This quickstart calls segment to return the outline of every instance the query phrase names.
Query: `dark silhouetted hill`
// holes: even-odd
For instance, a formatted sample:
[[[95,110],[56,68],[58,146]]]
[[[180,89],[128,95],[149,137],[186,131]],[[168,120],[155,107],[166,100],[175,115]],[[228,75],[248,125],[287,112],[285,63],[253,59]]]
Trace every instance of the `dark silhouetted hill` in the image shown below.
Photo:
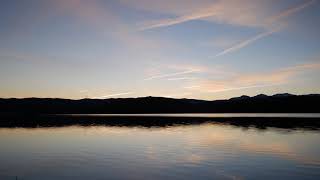
[[[116,113],[316,113],[320,112],[320,94],[300,95],[294,95],[285,93],[287,94],[278,94],[271,96],[261,94],[253,97],[245,96],[238,97],[227,100],[219,100],[211,101],[188,99],[177,99],[158,97],[125,98],[111,99],[83,99],[79,100],[61,99],[39,98],[33,98],[17,99],[13,98],[7,99],[0,99],[0,113],[5,114],[17,113],[22,114],[26,113],[31,114],[67,114]]]

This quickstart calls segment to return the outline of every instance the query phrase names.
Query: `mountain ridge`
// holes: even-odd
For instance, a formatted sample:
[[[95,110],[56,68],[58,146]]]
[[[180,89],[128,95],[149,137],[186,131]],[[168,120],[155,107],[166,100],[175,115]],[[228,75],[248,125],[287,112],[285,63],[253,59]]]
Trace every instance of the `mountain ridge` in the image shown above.
[[[130,113],[234,113],[255,113],[259,112],[264,113],[274,113],[281,112],[286,113],[319,112],[320,94],[296,95],[285,93],[268,96],[264,94],[259,94],[255,96],[247,96],[245,95],[222,100],[202,100],[181,98],[181,99],[162,97],[155,97],[151,96],[134,98],[120,98],[98,99],[81,99],[77,100],[57,98],[0,98],[0,113],[37,113],[52,114],[75,113]]]

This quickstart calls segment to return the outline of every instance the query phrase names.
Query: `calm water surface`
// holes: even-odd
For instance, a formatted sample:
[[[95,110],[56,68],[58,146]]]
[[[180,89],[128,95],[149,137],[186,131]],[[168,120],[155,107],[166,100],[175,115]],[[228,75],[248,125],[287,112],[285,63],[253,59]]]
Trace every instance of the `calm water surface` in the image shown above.
[[[264,130],[253,128],[248,128],[212,123],[195,125],[180,125],[168,127],[157,127],[153,128],[139,127],[93,126],[84,127],[80,126],[72,126],[56,128],[0,128],[0,179],[20,179],[25,180],[42,179],[200,179],[320,179],[320,132],[316,130],[297,130],[269,128]]]

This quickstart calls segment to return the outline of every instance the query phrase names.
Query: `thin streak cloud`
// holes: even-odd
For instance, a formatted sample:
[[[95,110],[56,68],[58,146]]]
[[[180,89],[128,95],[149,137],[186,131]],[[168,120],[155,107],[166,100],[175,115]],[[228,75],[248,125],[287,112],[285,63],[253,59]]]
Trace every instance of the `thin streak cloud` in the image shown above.
[[[250,74],[243,74],[229,79],[218,81],[213,80],[205,81],[201,83],[199,88],[188,88],[190,89],[205,93],[215,93],[229,91],[240,90],[265,87],[297,83],[295,82],[299,82],[295,79],[300,75],[307,72],[318,71],[320,68],[320,62],[312,62],[314,63],[302,64],[284,68],[275,71],[260,73],[262,72]]]
[[[278,28],[277,30],[273,30],[261,33],[255,36],[241,42],[227,49],[226,49],[219,53],[214,56],[215,57],[217,57],[228,54],[229,53],[236,51],[249,45],[252,43],[253,43],[258,40],[271,35],[272,34],[278,31]]]
[[[260,39],[264,38],[273,34],[274,33],[280,31],[284,27],[286,27],[282,25],[280,28],[274,28],[270,30],[259,34],[255,36],[241,42],[227,49],[226,49],[219,53],[214,56],[214,57],[218,57],[238,50],[243,48]],[[267,20],[266,27],[269,29],[273,27],[272,24],[273,23],[283,18],[287,17],[304,9],[305,8],[309,7],[311,4],[315,3],[315,0],[312,0],[308,1],[295,7],[288,9],[274,16],[273,16]]]
[[[195,85],[193,86],[189,86],[183,87],[186,89],[196,89],[201,87],[202,86]]]
[[[95,98],[99,99],[106,98],[115,97],[125,95],[133,94],[133,92],[124,92],[126,93],[121,93],[111,94],[102,96],[92,97]]]
[[[316,2],[315,0],[310,0],[303,3],[297,6],[283,11],[276,15],[267,18],[261,14],[267,10],[264,3],[257,1],[248,0],[243,2],[237,1],[217,1],[214,3],[207,3],[203,4],[202,8],[196,9],[187,13],[183,14],[179,13],[182,7],[176,7],[170,12],[174,14],[176,13],[177,17],[173,18],[163,19],[156,21],[152,21],[148,23],[139,29],[140,31],[158,28],[171,26],[190,21],[195,20],[201,20],[212,21],[220,23],[225,23],[230,24],[247,26],[252,27],[259,27],[268,28],[269,24],[291,15],[307,7]],[[164,13],[168,11],[166,9],[162,9]],[[158,11],[155,9],[148,9],[153,10]]]
[[[254,27],[261,26],[261,21],[257,21],[258,17],[260,17],[260,12],[265,9],[264,7],[264,3],[260,3],[259,1],[249,0],[237,1],[239,0],[219,0],[213,2],[209,1],[205,2],[195,3],[194,6],[186,6],[180,3],[177,5],[170,8],[162,7],[156,7],[148,8],[150,1],[146,2],[143,4],[139,4],[142,9],[146,8],[151,11],[162,13],[166,13],[169,15],[174,15],[177,17],[171,18],[163,19],[156,21],[152,21],[144,25],[140,30],[147,30],[157,28],[170,26],[194,20],[200,20],[237,25]]]
[[[238,90],[247,89],[256,88],[267,87],[281,85],[280,83],[278,84],[272,84],[258,85],[248,86],[240,87],[228,88],[216,90],[207,91],[210,93],[215,93],[229,91]]]
[[[209,11],[207,12],[196,13],[194,14],[188,15],[176,18],[161,20],[158,22],[154,24],[148,25],[139,29],[140,31],[152,29],[157,28],[170,26],[182,23],[193,20],[201,19],[213,16],[216,13],[214,12]]]
[[[303,10],[303,9],[308,7],[316,2],[315,0],[312,0],[308,1],[304,2],[304,3],[292,8],[288,9],[284,11],[279,14],[272,17],[267,20],[268,23],[272,23],[281,19],[289,16],[302,10]]]
[[[175,73],[165,74],[152,76],[145,79],[143,80],[148,80],[159,79],[163,78],[176,76],[180,75],[193,73],[198,72],[200,71],[198,70],[186,70],[188,71],[184,71]]]
[[[167,80],[171,81],[184,80],[193,80],[197,78],[194,77],[180,77],[176,78],[168,78]]]

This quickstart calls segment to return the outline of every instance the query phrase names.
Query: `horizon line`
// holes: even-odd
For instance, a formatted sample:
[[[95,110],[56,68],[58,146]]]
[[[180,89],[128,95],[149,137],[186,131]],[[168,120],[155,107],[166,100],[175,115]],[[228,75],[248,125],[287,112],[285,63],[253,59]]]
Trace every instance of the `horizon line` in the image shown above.
[[[12,97],[6,98],[0,97],[0,101],[2,99],[10,100],[8,99],[16,99],[20,100],[25,99],[47,99],[66,100],[75,100],[73,101],[82,100],[102,100],[121,99],[130,99],[149,98],[155,98],[174,99],[179,100],[184,99],[191,100],[208,101],[225,100],[229,100],[234,98],[243,97],[241,96],[255,97],[260,95],[264,95],[269,97],[277,95],[281,95],[285,94],[293,96],[300,96],[315,95],[319,95],[320,97],[320,93],[315,93],[301,94],[283,93],[279,93],[268,95],[269,94],[259,93],[258,94],[250,96],[245,94],[243,94],[239,96],[234,96],[230,98],[222,99],[207,100],[205,99],[187,98],[182,97],[182,98],[171,97],[159,96],[147,96],[129,97],[107,98],[103,99],[99,98],[79,98],[75,99],[71,98],[67,98],[49,97]]]

